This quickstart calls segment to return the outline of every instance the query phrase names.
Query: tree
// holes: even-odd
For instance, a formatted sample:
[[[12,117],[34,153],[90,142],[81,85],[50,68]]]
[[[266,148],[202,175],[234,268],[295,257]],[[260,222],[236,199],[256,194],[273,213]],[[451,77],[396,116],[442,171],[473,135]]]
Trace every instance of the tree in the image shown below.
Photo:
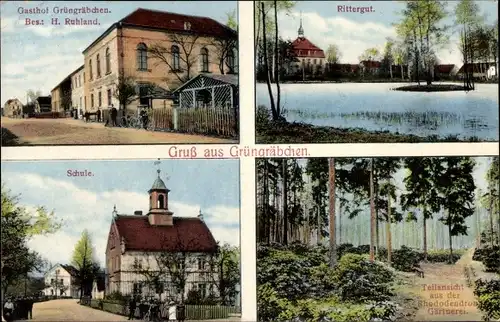
[[[133,77],[129,76],[120,75],[114,93],[114,97],[119,101],[120,107],[126,110],[127,106],[131,103],[136,100],[137,96],[135,79]]]
[[[326,54],[326,62],[329,64],[339,64],[342,56],[342,54],[339,48],[336,44],[330,44],[327,49]]]
[[[395,45],[394,40],[390,39],[392,38],[387,38],[386,41],[384,48],[383,59],[384,64],[389,70],[391,80],[393,77],[392,66],[394,62],[394,47]]]
[[[92,289],[92,284],[96,277],[96,270],[98,270],[97,260],[95,258],[95,253],[91,238],[89,233],[86,229],[82,231],[81,237],[75,246],[72,256],[72,260],[71,262],[78,270],[78,279],[80,286],[80,301],[83,296],[88,296]]]
[[[261,6],[261,12],[263,31],[263,43],[264,65],[264,70],[266,77],[266,82],[268,90],[268,94],[270,99],[270,103],[272,118],[274,121],[278,120],[280,116],[279,110],[279,106],[276,107],[273,94],[271,86],[271,78],[269,64],[269,59],[267,49],[268,42],[267,44],[266,25],[266,16],[265,5],[262,1]]]
[[[31,89],[27,91],[27,95],[28,101],[27,103],[36,101],[36,100],[38,97],[42,96],[42,92],[39,90],[35,91]]]
[[[453,249],[452,236],[467,235],[467,226],[465,220],[474,214],[475,209],[474,204],[475,199],[474,196],[475,186],[474,179],[472,175],[475,164],[474,160],[469,157],[446,157],[441,159],[441,165],[437,166],[436,176],[435,177],[440,195],[440,202],[444,210],[444,214],[439,220],[445,224],[448,229],[449,245],[450,253],[449,262],[453,263]]]
[[[69,110],[72,106],[72,102],[71,91],[69,90],[65,90],[67,91],[63,91],[61,95],[61,107],[62,107],[64,111]]]
[[[371,158],[370,163],[370,179],[369,183],[370,189],[370,260],[374,262],[375,256],[375,249],[374,249],[376,242],[376,226],[377,224],[376,219],[375,208],[374,185],[373,179],[374,177],[374,160],[375,159]]]
[[[413,208],[419,208],[422,214],[423,230],[423,246],[424,260],[427,260],[427,221],[431,218],[434,213],[438,213],[441,208],[438,187],[435,178],[437,167],[441,161],[434,158],[422,158],[405,158],[405,166],[408,170],[408,174],[403,180],[407,192],[401,196],[402,209],[408,211]]]
[[[233,66],[236,61],[235,52],[238,47],[238,35],[236,31],[238,27],[237,23],[236,14],[235,10],[229,13],[226,13],[227,19],[226,26],[228,27],[226,36],[213,38],[210,43],[214,50],[215,57],[218,64],[220,73],[225,75],[225,66],[230,70],[230,73],[234,73],[237,69],[237,66]]]
[[[236,296],[238,291],[237,288],[240,282],[240,271],[239,267],[240,263],[240,251],[238,247],[232,246],[227,243],[219,247],[215,255],[209,257],[209,265],[211,268],[211,272],[210,276],[213,284],[218,289],[219,305],[226,305],[230,306],[234,305],[238,306],[239,304],[233,301]]]
[[[61,222],[55,216],[53,212],[49,212],[43,207],[37,207],[33,212],[20,205],[20,196],[14,196],[2,182],[2,201],[1,222],[2,226],[1,243],[1,255],[2,289],[4,295],[10,286],[14,284],[21,279],[25,279],[29,272],[39,272],[43,268],[45,263],[38,253],[29,250],[27,243],[33,236],[40,235],[47,235],[57,232],[61,226]]]
[[[179,34],[168,34],[169,42],[174,45],[167,47],[160,43],[153,44],[148,50],[149,56],[157,61],[157,64],[163,64],[167,66],[169,72],[176,76],[177,80],[182,84],[190,80],[193,76],[191,72],[193,67],[197,62],[198,56],[198,52],[194,53],[194,49],[197,47],[200,36],[197,34],[187,34],[183,35]],[[175,60],[171,58],[175,56]]]
[[[493,157],[489,166],[486,176],[487,188],[487,192],[482,195],[480,200],[485,209],[487,209],[489,213],[489,226],[491,234],[490,239],[491,246],[494,245],[496,239],[497,244],[500,244],[500,211],[499,202],[500,198],[499,193],[500,182],[499,169],[499,157]],[[497,217],[497,236],[495,236],[495,217]]]
[[[372,62],[378,59],[378,58],[380,54],[379,50],[376,48],[367,48],[362,54],[359,58],[360,62],[364,61],[368,62],[369,66],[368,66],[370,73],[373,73],[373,70],[374,66],[372,66]],[[367,66],[363,66],[363,74]]]
[[[335,158],[328,158],[329,172],[329,229],[330,235],[329,233],[330,249],[330,267],[333,268],[337,265],[337,251],[336,236],[335,213]]]

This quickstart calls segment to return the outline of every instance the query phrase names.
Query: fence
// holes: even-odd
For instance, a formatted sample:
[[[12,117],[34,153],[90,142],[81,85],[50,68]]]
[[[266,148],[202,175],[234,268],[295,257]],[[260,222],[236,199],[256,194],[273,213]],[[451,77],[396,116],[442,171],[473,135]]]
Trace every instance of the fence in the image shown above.
[[[226,319],[232,314],[237,314],[241,313],[241,307],[208,305],[185,305],[186,320],[220,319]],[[82,305],[90,306],[95,309],[98,309],[112,313],[127,316],[129,312],[128,303],[121,303],[112,301],[100,300],[95,300],[93,299],[89,301],[82,301]],[[168,315],[169,306],[166,304],[161,304],[161,316],[165,319]],[[140,316],[139,308],[136,308],[135,317],[139,318]]]
[[[155,130],[172,130],[187,133],[193,133],[213,135],[227,137],[237,137],[238,133],[237,124],[237,114],[233,108],[222,108],[201,107],[199,108],[181,108],[154,110],[152,117]]]
[[[34,113],[33,117],[36,118],[43,118],[41,119],[50,118],[65,118],[67,117],[65,112],[43,112],[39,113]]]

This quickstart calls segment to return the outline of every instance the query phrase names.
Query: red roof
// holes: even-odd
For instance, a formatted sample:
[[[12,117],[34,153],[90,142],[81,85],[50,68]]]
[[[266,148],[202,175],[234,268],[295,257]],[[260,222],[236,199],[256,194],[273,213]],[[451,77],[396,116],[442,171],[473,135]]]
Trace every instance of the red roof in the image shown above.
[[[147,251],[189,252],[214,252],[217,248],[217,244],[209,229],[203,221],[196,217],[173,217],[173,226],[154,226],[150,225],[147,216],[137,215],[132,216],[122,215],[118,215],[114,220],[120,236],[125,239],[126,250]]]
[[[132,26],[178,32],[188,32],[197,34],[222,38],[232,38],[237,39],[238,36],[236,31],[217,21],[211,18],[181,14],[141,8],[140,7],[116,23],[112,25],[100,36],[91,43],[88,47],[83,50],[84,53],[95,44],[101,40],[118,26]]]
[[[325,58],[325,56],[324,51],[315,45],[306,38],[304,37],[298,37],[297,39],[292,42],[292,47],[296,56],[299,57],[308,57]]]
[[[139,8],[119,21],[125,24],[163,29],[180,32],[190,32],[218,37],[237,37],[237,32],[226,26],[211,18],[174,13],[147,9]]]
[[[455,65],[453,64],[440,64],[435,66],[435,71],[439,73],[447,74],[451,72],[453,69]]]

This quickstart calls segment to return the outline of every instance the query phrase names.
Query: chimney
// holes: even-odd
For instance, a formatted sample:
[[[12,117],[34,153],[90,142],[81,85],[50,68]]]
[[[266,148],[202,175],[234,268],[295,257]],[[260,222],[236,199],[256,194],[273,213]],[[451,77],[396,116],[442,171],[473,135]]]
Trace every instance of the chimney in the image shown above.
[[[138,216],[142,216],[143,214],[142,210],[136,210],[135,212],[134,210],[134,215]]]

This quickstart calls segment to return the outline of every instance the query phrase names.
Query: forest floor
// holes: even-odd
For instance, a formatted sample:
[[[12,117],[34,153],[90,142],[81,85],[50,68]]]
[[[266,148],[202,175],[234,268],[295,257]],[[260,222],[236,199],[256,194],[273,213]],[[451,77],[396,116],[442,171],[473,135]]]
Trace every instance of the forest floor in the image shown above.
[[[481,263],[472,260],[473,248],[465,253],[457,263],[450,265],[443,263],[421,263],[421,267],[424,272],[424,277],[420,278],[414,274],[404,274],[403,278],[406,282],[404,286],[397,290],[398,297],[403,299],[405,309],[403,315],[413,321],[483,321],[482,314],[477,307],[477,302],[473,290],[473,286],[469,284],[465,274],[466,267],[471,272],[474,280],[478,278],[489,279],[495,278],[493,274],[485,273]]]

